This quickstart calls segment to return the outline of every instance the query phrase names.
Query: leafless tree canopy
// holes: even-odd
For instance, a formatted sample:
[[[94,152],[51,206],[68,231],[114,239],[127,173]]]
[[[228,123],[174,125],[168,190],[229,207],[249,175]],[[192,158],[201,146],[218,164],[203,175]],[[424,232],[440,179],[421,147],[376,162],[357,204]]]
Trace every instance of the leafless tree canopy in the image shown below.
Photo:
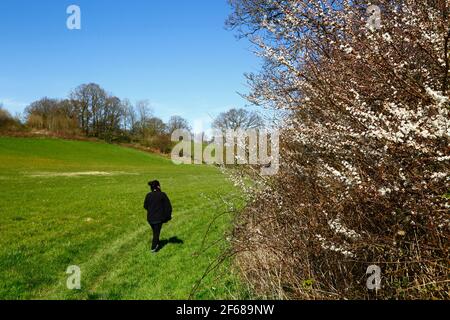
[[[169,133],[173,133],[176,130],[185,130],[190,132],[193,130],[192,129],[187,120],[179,116],[172,116],[169,121],[167,125],[167,128]]]
[[[263,125],[263,121],[259,114],[253,111],[249,111],[244,109],[237,109],[233,108],[226,112],[220,114],[214,121],[212,125],[214,129],[223,130],[231,129],[234,130],[240,129],[244,130],[261,128]]]

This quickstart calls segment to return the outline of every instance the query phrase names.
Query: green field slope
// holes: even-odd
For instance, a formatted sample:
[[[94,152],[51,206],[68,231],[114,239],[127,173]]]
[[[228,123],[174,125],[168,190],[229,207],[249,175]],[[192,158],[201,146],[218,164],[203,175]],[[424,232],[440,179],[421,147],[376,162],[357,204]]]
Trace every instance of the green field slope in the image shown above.
[[[205,166],[176,166],[168,159],[127,148],[101,143],[45,139],[5,138],[0,139],[0,299],[186,299],[205,270],[217,257],[227,244],[220,240],[217,245],[209,246],[224,237],[229,228],[230,217],[224,214],[218,218],[205,239],[210,221],[225,210],[219,195],[233,197],[239,193],[216,168]],[[151,232],[146,220],[146,214],[142,207],[145,195],[148,191],[147,181],[158,178],[171,199],[174,210],[172,221],[163,227],[161,240],[173,239],[157,254],[151,254],[149,248]],[[233,298],[239,289],[228,265],[224,263],[220,268],[209,274],[193,297],[198,299]],[[66,286],[66,270],[71,264],[81,267],[82,290],[69,290]]]

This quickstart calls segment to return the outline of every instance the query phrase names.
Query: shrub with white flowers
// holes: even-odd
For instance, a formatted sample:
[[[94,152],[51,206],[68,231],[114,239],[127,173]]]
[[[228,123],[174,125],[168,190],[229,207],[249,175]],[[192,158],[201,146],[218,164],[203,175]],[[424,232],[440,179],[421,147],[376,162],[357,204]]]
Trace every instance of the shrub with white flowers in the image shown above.
[[[287,298],[366,298],[372,295],[365,285],[367,267],[376,264],[382,269],[382,289],[376,293],[381,298],[449,298],[450,175],[450,4],[446,1],[405,0],[401,1],[380,0],[381,29],[367,29],[367,3],[363,1],[249,0],[231,0],[234,11],[227,23],[242,35],[251,39],[264,62],[262,72],[247,75],[253,92],[247,98],[255,104],[282,111],[283,118],[278,124],[281,130],[281,169],[276,177],[260,177],[249,172],[257,186],[247,192],[252,201],[237,220],[234,243],[242,273],[252,285],[257,294]],[[241,172],[234,179],[243,177]]]

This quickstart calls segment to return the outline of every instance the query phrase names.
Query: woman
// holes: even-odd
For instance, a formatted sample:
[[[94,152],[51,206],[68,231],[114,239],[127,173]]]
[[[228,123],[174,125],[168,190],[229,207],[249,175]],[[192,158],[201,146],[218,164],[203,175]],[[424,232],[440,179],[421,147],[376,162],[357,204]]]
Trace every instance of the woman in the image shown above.
[[[153,232],[153,237],[151,251],[155,254],[160,248],[160,243],[159,239],[161,230],[163,224],[171,220],[172,210],[171,202],[168,197],[165,193],[161,191],[160,183],[156,180],[148,183],[151,189],[151,192],[147,194],[146,199],[145,197],[144,207],[147,211],[147,220],[151,227]]]

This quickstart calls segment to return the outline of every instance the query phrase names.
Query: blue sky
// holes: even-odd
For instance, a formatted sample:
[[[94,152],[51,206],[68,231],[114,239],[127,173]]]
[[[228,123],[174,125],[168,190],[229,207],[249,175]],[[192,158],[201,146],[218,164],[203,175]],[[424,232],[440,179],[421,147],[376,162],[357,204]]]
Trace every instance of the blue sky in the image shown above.
[[[184,116],[196,127],[200,121],[205,121],[232,107],[244,107],[248,103],[235,92],[247,93],[248,89],[245,83],[244,72],[258,71],[259,61],[251,51],[251,45],[245,40],[236,40],[234,33],[224,29],[224,22],[231,10],[225,0],[38,0],[0,0],[0,102],[13,113],[22,111],[27,104],[44,96],[59,98],[65,98],[71,90],[82,83],[97,82],[109,92],[121,98],[128,98],[133,102],[146,98],[151,102],[156,115],[166,120],[172,115]],[[81,7],[82,30],[67,30],[66,25],[66,8],[73,3]]]

